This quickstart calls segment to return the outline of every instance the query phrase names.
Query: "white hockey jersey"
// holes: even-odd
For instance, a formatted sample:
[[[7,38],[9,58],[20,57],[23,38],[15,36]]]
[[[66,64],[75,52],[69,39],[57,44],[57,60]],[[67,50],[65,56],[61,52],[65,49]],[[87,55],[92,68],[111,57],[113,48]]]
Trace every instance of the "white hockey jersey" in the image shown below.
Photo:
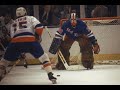
[[[39,31],[37,30],[42,31],[43,30],[43,26],[41,24],[35,17],[31,16],[25,16],[18,18],[15,20],[14,21],[12,25],[11,26],[10,34],[12,39],[11,42],[32,42],[36,40],[35,38],[35,34],[36,30]]]

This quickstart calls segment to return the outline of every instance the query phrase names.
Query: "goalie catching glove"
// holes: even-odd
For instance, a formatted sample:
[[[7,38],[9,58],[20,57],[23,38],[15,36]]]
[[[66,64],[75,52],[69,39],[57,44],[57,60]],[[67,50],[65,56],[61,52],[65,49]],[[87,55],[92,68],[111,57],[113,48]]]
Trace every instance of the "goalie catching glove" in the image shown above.
[[[100,52],[100,48],[98,44],[99,43],[97,43],[93,45],[93,48],[94,54],[98,54]]]

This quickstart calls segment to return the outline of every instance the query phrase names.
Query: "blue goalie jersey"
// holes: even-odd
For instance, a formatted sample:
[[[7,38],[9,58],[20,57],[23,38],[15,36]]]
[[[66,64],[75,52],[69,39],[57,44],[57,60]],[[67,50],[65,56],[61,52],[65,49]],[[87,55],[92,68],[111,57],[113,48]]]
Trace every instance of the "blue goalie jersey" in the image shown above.
[[[89,40],[90,39],[93,45],[96,41],[97,41],[93,33],[82,20],[77,20],[77,25],[74,27],[72,26],[70,20],[67,20],[59,29],[57,32],[61,35],[64,36],[62,35],[67,35],[69,37],[74,40],[79,37],[79,36],[83,34],[87,36],[88,36]]]

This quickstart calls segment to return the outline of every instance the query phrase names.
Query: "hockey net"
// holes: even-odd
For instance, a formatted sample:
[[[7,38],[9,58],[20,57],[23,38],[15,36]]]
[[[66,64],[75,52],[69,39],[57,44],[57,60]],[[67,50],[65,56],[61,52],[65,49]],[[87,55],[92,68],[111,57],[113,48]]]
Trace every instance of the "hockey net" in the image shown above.
[[[90,30],[92,30],[97,39],[100,46],[101,51],[100,52],[99,54],[94,54],[94,61],[95,59],[94,63],[97,64],[120,64],[120,48],[119,50],[120,42],[119,36],[120,32],[120,17],[105,17],[103,18],[81,18],[82,21],[86,23]],[[81,64],[81,55],[79,46],[77,42],[75,41],[72,46],[70,50],[70,64],[72,65]],[[66,23],[67,19],[63,19],[60,21],[60,25],[62,25],[65,21]]]

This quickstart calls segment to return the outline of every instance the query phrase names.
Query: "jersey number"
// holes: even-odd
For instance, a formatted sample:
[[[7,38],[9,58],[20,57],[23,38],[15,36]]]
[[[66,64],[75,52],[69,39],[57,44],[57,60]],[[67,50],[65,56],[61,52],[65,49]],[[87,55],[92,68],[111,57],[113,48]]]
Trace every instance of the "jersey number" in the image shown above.
[[[19,27],[18,25],[19,29],[27,28],[27,24],[26,26],[27,22],[28,21],[21,21],[23,22],[19,22]],[[15,31],[17,30],[16,26],[17,28],[17,24],[15,23],[13,24],[14,30]]]
[[[26,26],[27,22],[28,21],[22,21],[24,22],[19,22],[19,29],[27,28],[27,24]]]

